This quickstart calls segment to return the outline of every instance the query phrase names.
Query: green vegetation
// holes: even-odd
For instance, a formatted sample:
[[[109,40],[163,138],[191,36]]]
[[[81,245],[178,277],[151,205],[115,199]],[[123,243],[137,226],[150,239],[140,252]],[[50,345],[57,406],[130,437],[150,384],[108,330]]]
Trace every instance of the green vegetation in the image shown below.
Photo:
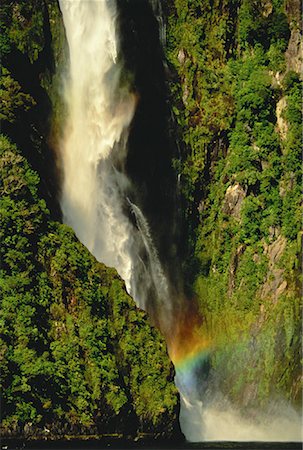
[[[281,181],[281,186],[283,201],[282,218],[283,216],[282,228],[286,237],[295,240],[300,230],[301,215],[298,206],[301,200],[301,153],[302,131],[302,111],[301,107],[302,101],[302,83],[295,72],[289,71],[283,80],[285,89],[285,93],[287,105],[284,113],[284,117],[288,126],[288,130],[286,139],[283,144],[283,152],[282,163],[284,171],[283,177]]]
[[[267,403],[268,399],[280,394],[300,404],[300,273],[299,260],[300,214],[300,182],[301,178],[300,155],[302,131],[301,104],[302,83],[295,72],[286,70],[285,53],[294,21],[291,15],[287,16],[284,1],[233,0],[198,2],[183,0],[170,0],[166,10],[168,25],[168,42],[166,52],[171,74],[170,96],[178,134],[182,147],[182,159],[174,162],[175,168],[181,176],[182,197],[186,207],[185,215],[188,237],[184,263],[188,291],[196,295],[205,320],[200,332],[213,336],[214,348],[210,361],[211,367],[210,384],[213,372],[220,390],[234,402],[249,408]]]
[[[46,167],[46,139],[50,137],[51,129],[49,125],[51,110],[44,111],[52,98],[54,127],[63,103],[55,92],[59,74],[54,75],[49,59],[55,58],[54,64],[59,66],[63,41],[60,13],[56,2],[20,0],[16,2],[4,1],[1,19],[3,63],[0,91],[1,99],[1,118],[4,134],[0,135],[0,236],[1,240],[0,293],[1,425],[1,435],[34,437],[52,437],[117,433],[133,436],[140,432],[148,432],[166,437],[179,433],[178,424],[179,397],[173,382],[174,370],[167,354],[165,342],[157,330],[150,325],[145,313],[137,308],[126,292],[124,284],[114,269],[108,268],[98,262],[78,240],[71,228],[54,221],[53,201],[43,199],[43,184],[48,179],[40,180],[51,167]],[[49,31],[54,33],[50,39]]]
[[[21,92],[21,87],[19,83],[11,77],[10,72],[6,69],[2,67],[2,72],[0,80],[0,97],[1,105],[0,120],[7,121],[12,123],[19,119],[20,121],[20,112],[21,114],[25,111],[27,111],[36,104],[32,97],[28,94]]]
[[[14,45],[23,53],[27,54],[32,63],[38,59],[39,54],[43,49],[44,45],[43,22],[43,9],[44,3],[40,0],[34,0],[31,2],[21,1],[17,2],[3,1],[2,10],[1,26],[2,34],[0,46],[1,50],[7,53],[10,51],[12,46]]]
[[[109,269],[95,260],[67,226],[52,222],[45,204],[37,195],[38,177],[15,147],[6,137],[1,136],[1,262],[1,386],[3,390],[2,405],[3,428],[21,432],[24,425],[30,421],[34,430],[46,426],[55,433],[70,432],[94,433],[125,431],[132,426],[132,432],[139,430],[172,432],[176,418],[177,392],[172,382],[173,376],[172,367],[167,357],[165,344],[156,330],[151,328],[144,313],[136,308],[131,298],[126,294],[123,282],[113,269]]]
[[[196,296],[204,320],[199,333],[209,336],[213,345],[210,351],[209,388],[214,378],[217,388],[233,402],[248,409],[267,405],[269,398],[281,395],[298,404],[301,392],[300,339],[300,195],[301,167],[300,156],[302,129],[301,110],[301,79],[293,69],[286,52],[291,33],[299,28],[297,14],[293,7],[286,9],[283,0],[168,0],[163,6],[167,20],[167,49],[170,101],[182,157],[172,162],[180,177],[187,239],[184,257],[184,271],[188,292]],[[59,90],[60,69],[66,56],[64,49],[64,32],[57,2],[50,0],[3,0],[0,22],[0,48],[2,63],[0,87],[2,134],[0,138],[1,250],[0,285],[0,343],[2,406],[2,434],[36,436],[97,435],[105,432],[135,434],[141,431],[167,436],[177,433],[178,397],[173,381],[173,368],[168,358],[164,341],[127,294],[123,283],[115,271],[97,262],[79,242],[70,228],[55,221],[57,217],[54,180],[54,151],[61,130],[64,107]]]

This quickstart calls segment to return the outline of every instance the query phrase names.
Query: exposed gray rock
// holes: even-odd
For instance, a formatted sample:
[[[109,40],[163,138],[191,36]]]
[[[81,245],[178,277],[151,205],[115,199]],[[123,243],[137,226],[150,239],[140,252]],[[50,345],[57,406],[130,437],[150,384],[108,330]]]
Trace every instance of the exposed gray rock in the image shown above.
[[[264,252],[268,255],[269,259],[269,263],[272,268],[278,261],[283,253],[284,250],[286,245],[286,238],[280,235],[279,235],[277,239],[271,244],[270,245],[264,244]]]
[[[245,249],[245,245],[241,244],[237,249],[236,252],[233,256],[230,263],[229,272],[228,292],[229,296],[231,295],[235,287],[235,277],[240,258],[243,253],[244,253]]]
[[[301,75],[303,72],[303,45],[302,36],[300,30],[292,30],[291,35],[289,42],[288,48],[285,54],[287,66],[287,70],[293,70]]]
[[[261,298],[265,298],[269,296],[275,300],[276,300],[279,295],[284,291],[287,286],[287,282],[283,279],[283,275],[284,273],[283,269],[272,269],[268,274],[268,275],[267,279],[262,288],[261,293]]]
[[[284,251],[286,244],[286,238],[280,235],[279,235],[277,239],[269,245],[265,243],[264,246],[264,253],[268,256],[269,260],[269,269],[266,280],[262,287],[261,292],[261,298],[271,297],[275,302],[281,294],[286,290],[287,286],[287,282],[284,278],[284,270],[277,265]]]
[[[285,139],[287,135],[288,128],[287,123],[283,117],[283,112],[285,109],[287,104],[286,99],[287,98],[283,97],[277,102],[276,106],[277,126],[277,131],[278,131],[280,135],[282,140],[286,140]]]
[[[240,212],[242,203],[244,198],[245,198],[246,194],[244,190],[240,185],[241,184],[237,183],[232,186],[229,186],[226,191],[225,196],[223,207],[223,212],[226,214],[233,216],[237,219],[239,220],[240,218]]]
[[[286,11],[291,32],[288,48],[285,54],[287,67],[287,70],[293,70],[298,73],[302,76],[303,72],[303,50],[302,27],[302,7],[301,0],[286,0]]]
[[[273,7],[271,0],[261,0],[262,14],[265,17],[267,17],[272,13]]]
[[[183,65],[185,63],[186,57],[184,49],[181,48],[178,53],[178,60],[181,65]]]

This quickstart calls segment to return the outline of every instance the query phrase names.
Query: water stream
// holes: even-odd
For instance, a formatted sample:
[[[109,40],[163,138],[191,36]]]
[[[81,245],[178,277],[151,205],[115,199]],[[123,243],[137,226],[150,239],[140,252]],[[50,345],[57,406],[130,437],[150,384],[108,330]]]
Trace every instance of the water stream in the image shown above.
[[[69,113],[61,149],[61,154],[64,179],[62,189],[61,204],[64,222],[72,226],[81,242],[93,253],[96,258],[109,266],[114,267],[125,281],[127,289],[141,308],[147,309],[151,294],[154,302],[169,306],[168,287],[153,243],[148,224],[138,206],[131,202],[130,198],[132,187],[124,169],[127,147],[128,128],[133,117],[137,98],[122,81],[122,65],[119,61],[118,39],[116,29],[117,12],[115,2],[99,1],[61,0],[60,4],[63,15],[69,47],[70,59],[70,73],[66,80],[65,93]]]
[[[69,48],[70,68],[65,80],[65,92],[68,114],[61,150],[63,177],[61,204],[64,222],[71,226],[80,240],[97,259],[115,268],[125,281],[128,292],[132,295],[138,306],[148,311],[167,336],[176,325],[173,312],[174,308],[169,286],[160,262],[149,225],[139,206],[134,203],[132,194],[134,189],[125,171],[128,131],[135,111],[137,99],[125,80],[119,47],[119,38],[117,30],[117,12],[115,0],[60,0]],[[215,424],[218,419],[221,427],[229,423],[223,412],[211,410],[203,411],[202,403],[197,396],[197,380],[193,371],[185,372],[177,368],[176,381],[181,393],[181,426],[188,440],[199,441],[205,438],[209,439],[232,438],[231,426],[228,433],[222,433]],[[248,440],[252,437],[248,432]]]

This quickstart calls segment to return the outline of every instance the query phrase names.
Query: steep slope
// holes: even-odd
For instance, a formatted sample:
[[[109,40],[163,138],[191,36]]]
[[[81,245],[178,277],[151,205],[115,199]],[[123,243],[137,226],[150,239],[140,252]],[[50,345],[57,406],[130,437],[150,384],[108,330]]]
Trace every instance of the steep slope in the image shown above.
[[[1,432],[3,436],[44,437],[53,438],[65,436],[100,435],[107,433],[119,433],[133,436],[142,432],[166,438],[180,435],[178,421],[179,397],[173,382],[174,370],[167,354],[165,342],[157,330],[150,325],[145,313],[136,308],[134,302],[126,293],[124,284],[115,271],[98,262],[78,240],[70,228],[55,221],[61,215],[56,200],[57,188],[54,178],[56,171],[52,150],[56,149],[56,137],[60,131],[64,108],[58,94],[60,72],[55,70],[66,56],[63,49],[64,35],[60,13],[57,1],[20,1],[16,2],[4,1],[1,19],[1,50],[3,57],[1,84],[1,117],[3,134],[0,139],[1,160],[1,326],[1,367],[2,415]]]
[[[200,397],[211,402],[216,392],[247,410],[267,406],[271,399],[283,396],[299,406],[301,398],[300,333],[301,329],[300,306],[300,198],[301,90],[302,48],[300,3],[295,1],[253,1],[243,0],[205,1],[171,0],[164,5],[167,24],[167,40],[166,55],[169,66],[170,97],[174,119],[171,125],[181,144],[182,156],[174,162],[181,181],[187,239],[184,250],[184,267],[188,296],[196,296],[204,322],[197,332],[204,345],[207,363],[203,365],[200,381]]]

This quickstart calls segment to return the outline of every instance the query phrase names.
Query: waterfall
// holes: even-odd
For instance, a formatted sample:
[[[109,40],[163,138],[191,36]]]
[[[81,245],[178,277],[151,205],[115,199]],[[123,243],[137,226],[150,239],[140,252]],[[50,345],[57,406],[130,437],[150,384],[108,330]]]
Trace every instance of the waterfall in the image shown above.
[[[169,299],[169,289],[167,281],[162,269],[155,246],[154,245],[148,223],[141,210],[134,204],[128,199],[132,211],[135,216],[137,225],[140,232],[147,252],[150,269],[150,274],[154,284],[158,298],[162,300],[161,307],[167,310],[171,305],[169,301],[163,302]]]
[[[204,439],[235,439],[235,429],[225,424],[234,420],[236,428],[241,421],[237,414],[221,411],[221,403],[215,408],[206,408],[202,405],[200,388],[196,370],[205,354],[203,345],[188,331],[194,322],[182,310],[185,333],[181,333],[181,321],[175,317],[173,298],[154,243],[149,225],[143,213],[133,199],[133,188],[125,170],[128,132],[136,107],[136,95],[130,90],[123,72],[117,32],[117,11],[115,0],[59,0],[69,45],[70,65],[64,88],[68,114],[61,146],[61,159],[63,175],[61,205],[64,222],[71,226],[80,240],[98,260],[115,268],[124,280],[128,291],[140,307],[148,311],[167,338],[171,356],[176,365],[176,383],[181,393],[181,427],[188,440],[197,441]],[[160,1],[151,0],[161,26]],[[247,431],[247,436],[251,437],[254,430],[242,423],[237,427]],[[188,350],[179,361],[176,355],[184,348]],[[162,26],[162,44],[165,37],[165,30]],[[188,341],[185,346],[183,339]]]
[[[116,268],[121,277],[125,280],[127,290],[134,298],[138,306],[150,312],[155,322],[166,336],[171,335],[172,319],[172,301],[167,280],[163,271],[147,220],[138,206],[131,199],[132,186],[125,172],[128,130],[136,107],[136,97],[122,81],[123,67],[120,62],[119,45],[116,27],[117,13],[115,2],[100,0],[89,1],[75,0],[60,0],[70,55],[70,70],[65,83],[65,91],[68,114],[61,150],[63,177],[61,204],[64,222],[71,226],[79,239],[99,261]]]
[[[158,23],[159,31],[159,39],[163,48],[166,46],[166,24],[164,19],[163,18],[163,14],[161,0],[150,0],[150,3],[152,7],[153,11]]]
[[[60,5],[63,15],[70,55],[70,72],[65,91],[69,115],[61,151],[64,181],[63,182],[61,204],[64,222],[72,226],[78,237],[96,257],[107,265],[115,267],[123,278],[129,291],[132,291],[132,254],[135,237],[133,227],[123,213],[123,199],[122,192],[127,188],[128,180],[122,171],[118,171],[116,167],[125,157],[125,145],[128,127],[132,119],[135,107],[135,97],[120,84],[121,68],[117,62],[116,11],[114,2],[97,1],[61,0]]]
[[[114,1],[96,0],[92,1],[72,0],[60,0],[70,55],[70,71],[65,84],[65,91],[68,115],[61,151],[63,178],[61,201],[64,222],[71,226],[79,239],[99,261],[116,268],[121,277],[125,280],[127,290],[134,298],[138,306],[154,314],[161,309],[163,320],[157,316],[154,321],[163,329],[168,327],[171,307],[168,284],[160,263],[147,221],[138,206],[128,198],[132,190],[131,184],[125,172],[128,130],[135,111],[136,97],[123,80],[123,66],[120,61],[119,44],[116,27],[117,17],[116,5]]]

